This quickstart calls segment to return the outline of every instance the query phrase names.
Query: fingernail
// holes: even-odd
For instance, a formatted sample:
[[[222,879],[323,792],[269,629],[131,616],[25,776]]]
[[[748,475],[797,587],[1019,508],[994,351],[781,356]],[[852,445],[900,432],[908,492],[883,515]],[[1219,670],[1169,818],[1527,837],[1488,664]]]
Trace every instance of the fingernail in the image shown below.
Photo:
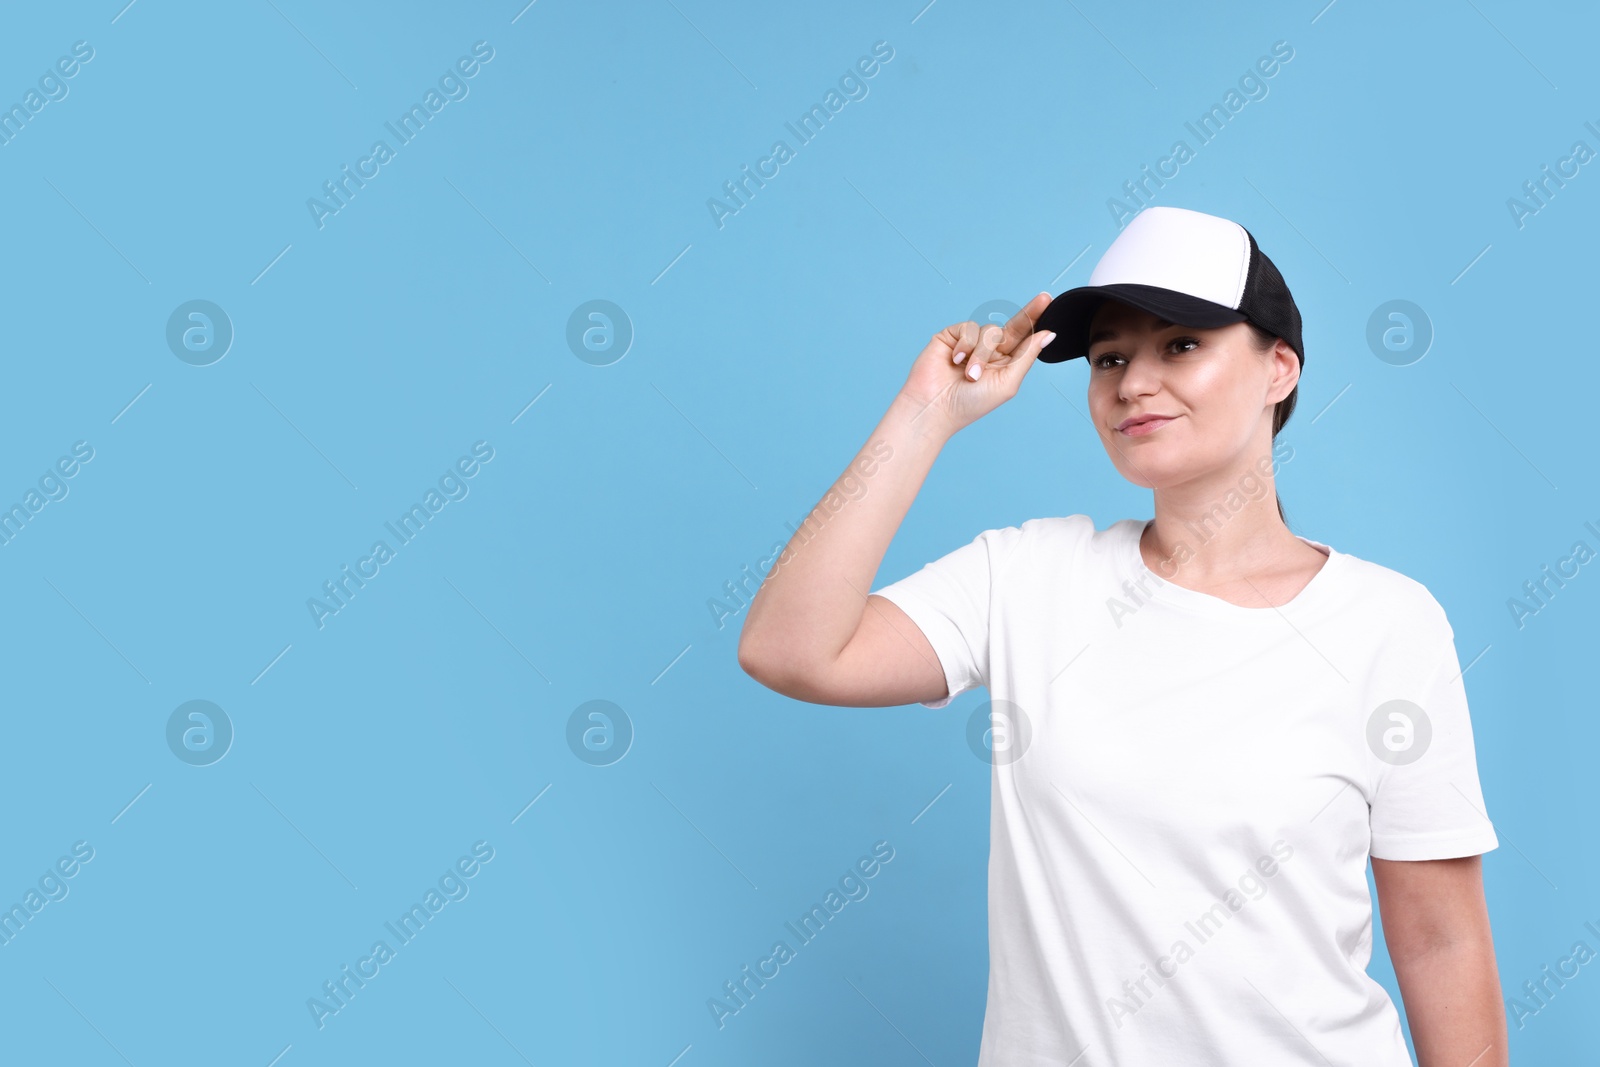
[[[1051,343],[1056,335],[1054,331],[1045,331],[1041,334],[1042,340],[1039,347],[1041,349]]]
[[[954,363],[961,364],[968,354],[963,352],[957,351],[954,356]]]

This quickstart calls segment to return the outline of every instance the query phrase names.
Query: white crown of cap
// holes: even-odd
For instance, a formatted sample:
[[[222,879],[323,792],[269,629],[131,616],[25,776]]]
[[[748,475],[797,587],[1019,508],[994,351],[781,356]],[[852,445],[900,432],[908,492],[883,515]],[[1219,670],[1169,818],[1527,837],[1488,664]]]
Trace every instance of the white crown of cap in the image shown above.
[[[1231,220],[1183,208],[1151,205],[1130,220],[1097,263],[1087,283],[1093,286],[1127,283],[1155,286],[1181,292],[1237,310],[1245,289],[1250,261],[1249,237],[1242,226]]]

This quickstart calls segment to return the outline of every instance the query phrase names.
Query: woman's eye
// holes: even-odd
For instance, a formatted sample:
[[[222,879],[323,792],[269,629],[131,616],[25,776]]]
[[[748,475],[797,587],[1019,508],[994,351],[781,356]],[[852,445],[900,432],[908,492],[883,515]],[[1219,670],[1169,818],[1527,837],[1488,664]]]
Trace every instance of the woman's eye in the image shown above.
[[[1112,366],[1114,361],[1120,361],[1121,357],[1113,352],[1104,352],[1089,358],[1089,363],[1096,369],[1108,369]],[[1173,338],[1169,343],[1169,348],[1175,346],[1191,346],[1198,347],[1201,342],[1195,337],[1182,336]],[[1183,347],[1178,350],[1186,353],[1192,349],[1187,347]]]

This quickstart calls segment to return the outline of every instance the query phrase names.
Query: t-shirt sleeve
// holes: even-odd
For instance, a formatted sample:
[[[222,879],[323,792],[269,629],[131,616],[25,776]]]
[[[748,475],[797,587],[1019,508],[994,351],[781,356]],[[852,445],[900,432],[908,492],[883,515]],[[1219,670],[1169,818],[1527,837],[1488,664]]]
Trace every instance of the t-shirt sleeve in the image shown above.
[[[1390,860],[1431,860],[1476,855],[1495,849],[1499,843],[1482,797],[1466,694],[1452,632],[1446,628],[1442,654],[1430,668],[1413,703],[1422,710],[1420,717],[1401,704],[1381,715],[1378,728],[1368,736],[1376,751],[1393,751],[1418,742],[1426,744],[1420,755],[1406,763],[1380,757],[1380,770],[1370,810],[1371,857]]]
[[[967,689],[988,685],[990,656],[990,617],[994,577],[1015,548],[1021,531],[1015,527],[983,531],[972,541],[927,564],[910,575],[871,592],[896,604],[921,630],[933,648],[945,674],[948,695],[941,700],[920,702],[928,708],[942,708]]]

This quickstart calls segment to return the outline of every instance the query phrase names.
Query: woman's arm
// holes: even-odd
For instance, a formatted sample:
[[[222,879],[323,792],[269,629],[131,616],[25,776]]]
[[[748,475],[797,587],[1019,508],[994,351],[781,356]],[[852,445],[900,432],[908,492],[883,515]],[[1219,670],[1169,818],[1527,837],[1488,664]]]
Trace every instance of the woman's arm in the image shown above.
[[[861,628],[874,578],[887,548],[948,437],[935,418],[925,417],[914,401],[897,397],[862,449],[799,528],[761,584],[749,608],[738,645],[738,662],[745,672],[772,690],[811,702],[875,707],[872,690],[905,697],[897,702],[910,702],[912,691],[925,695],[944,685],[937,659],[907,639],[916,636],[916,628],[897,618],[878,630],[882,645],[869,656],[845,656],[846,647]]]
[[[1052,334],[1032,334],[1034,321],[1050,300],[1041,292],[1002,328],[966,321],[937,332],[914,363],[907,380],[864,447],[792,539],[752,600],[741,632],[737,660],[746,672],[767,687],[810,701],[867,706],[935,697],[944,689],[943,675],[925,640],[914,644],[905,632],[908,621],[894,605],[878,605],[868,626],[862,628],[870,589],[885,552],[942,447],[955,432],[1015,394],[1018,384]],[[845,651],[864,629],[864,643]]]
[[[1481,879],[1481,855],[1419,862],[1371,859],[1385,939],[1400,987],[1420,1067],[1508,1067],[1508,1036],[1488,914]]]

